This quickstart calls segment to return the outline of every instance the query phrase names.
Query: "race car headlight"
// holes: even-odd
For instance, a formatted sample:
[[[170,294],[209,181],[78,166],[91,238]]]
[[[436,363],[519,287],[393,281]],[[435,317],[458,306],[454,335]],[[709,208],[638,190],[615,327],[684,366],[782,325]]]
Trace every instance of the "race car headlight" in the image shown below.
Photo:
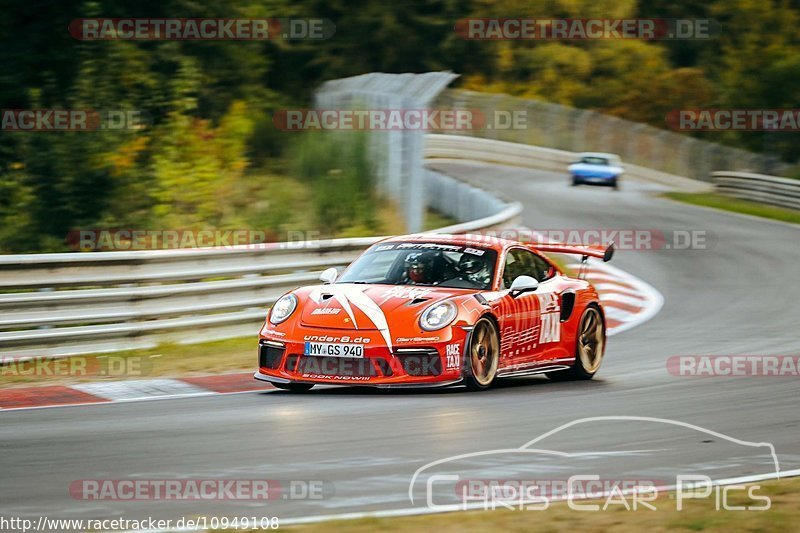
[[[287,294],[280,298],[273,306],[270,312],[269,319],[270,322],[275,325],[282,323],[293,313],[297,306],[297,298],[292,294]]]
[[[435,304],[427,308],[422,314],[420,318],[420,325],[424,330],[429,331],[440,329],[448,325],[456,318],[457,312],[456,306],[448,301]]]

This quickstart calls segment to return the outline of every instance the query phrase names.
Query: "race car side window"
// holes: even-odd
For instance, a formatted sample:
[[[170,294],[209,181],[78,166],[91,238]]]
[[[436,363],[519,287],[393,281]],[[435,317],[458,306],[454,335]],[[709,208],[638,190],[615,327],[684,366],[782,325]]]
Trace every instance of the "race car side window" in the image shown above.
[[[516,264],[517,260],[514,254],[515,250],[511,250],[507,253],[506,257],[502,275],[503,286],[502,288],[508,289],[513,281],[513,280],[518,269]]]
[[[544,259],[536,254],[532,254],[533,256],[535,274],[534,276],[538,281],[542,282],[547,280],[551,278],[555,275],[555,269]]]
[[[519,248],[515,248],[510,250],[506,256],[506,260],[503,273],[503,282],[504,288],[510,288],[513,280],[522,275],[532,275],[532,262],[531,253]]]
[[[549,263],[542,258],[527,250],[519,248],[514,248],[509,251],[506,257],[502,279],[504,288],[509,288],[516,277],[523,275],[531,276],[541,282],[551,278],[554,274],[554,270]]]

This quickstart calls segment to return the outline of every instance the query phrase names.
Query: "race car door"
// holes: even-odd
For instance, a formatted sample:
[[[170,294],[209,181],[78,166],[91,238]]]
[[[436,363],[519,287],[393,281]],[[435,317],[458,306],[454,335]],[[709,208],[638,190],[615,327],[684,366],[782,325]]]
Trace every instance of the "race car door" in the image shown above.
[[[569,354],[565,352],[561,337],[561,308],[563,285],[563,278],[557,277],[557,271],[545,258],[533,253],[534,272],[533,276],[541,283],[535,293],[539,301],[539,329],[538,346],[536,352],[536,361],[539,362],[565,358]]]
[[[499,319],[501,339],[501,356],[498,368],[510,371],[524,369],[535,364],[540,359],[541,319],[542,303],[549,304],[548,298],[542,299],[540,291],[545,283],[536,291],[524,293],[514,297],[509,293],[503,297]],[[529,250],[521,248],[512,248],[507,252],[503,266],[502,281],[503,289],[509,289],[512,283],[518,276],[525,275],[539,279],[542,273],[537,270],[537,262],[541,260]]]

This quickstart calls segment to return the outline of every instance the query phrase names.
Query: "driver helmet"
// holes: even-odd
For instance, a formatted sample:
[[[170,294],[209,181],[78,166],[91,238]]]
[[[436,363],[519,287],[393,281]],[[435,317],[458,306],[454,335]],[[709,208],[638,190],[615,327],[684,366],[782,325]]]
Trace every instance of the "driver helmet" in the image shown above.
[[[437,254],[438,253],[431,251],[409,254],[405,261],[406,272],[409,279],[415,283],[432,283],[435,279],[435,274]]]
[[[467,253],[463,253],[459,259],[458,268],[461,273],[468,275],[474,275],[482,271],[486,265],[484,260],[482,257]]]

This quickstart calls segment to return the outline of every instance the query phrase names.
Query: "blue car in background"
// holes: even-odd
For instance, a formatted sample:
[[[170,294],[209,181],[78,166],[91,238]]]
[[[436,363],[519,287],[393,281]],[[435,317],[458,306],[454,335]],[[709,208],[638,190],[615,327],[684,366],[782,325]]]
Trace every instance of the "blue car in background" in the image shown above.
[[[603,153],[588,152],[578,154],[579,159],[568,166],[568,170],[571,176],[573,186],[584,184],[606,185],[617,189],[619,180],[624,171],[619,156],[613,154]]]

